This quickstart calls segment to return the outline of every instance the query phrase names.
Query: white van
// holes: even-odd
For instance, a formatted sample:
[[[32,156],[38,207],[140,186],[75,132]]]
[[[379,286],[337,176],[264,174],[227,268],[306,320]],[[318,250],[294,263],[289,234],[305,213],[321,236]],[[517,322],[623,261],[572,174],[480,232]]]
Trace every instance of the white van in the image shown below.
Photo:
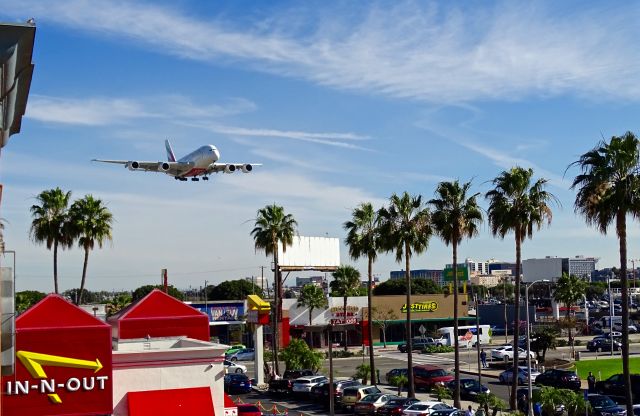
[[[478,335],[476,333],[476,326],[458,326],[458,335],[459,345],[462,347],[471,347],[476,345],[478,339]],[[445,327],[438,329],[438,332],[445,341],[445,345],[454,346],[454,327]],[[489,325],[479,325],[479,338],[481,344],[489,344],[491,340],[491,331]]]

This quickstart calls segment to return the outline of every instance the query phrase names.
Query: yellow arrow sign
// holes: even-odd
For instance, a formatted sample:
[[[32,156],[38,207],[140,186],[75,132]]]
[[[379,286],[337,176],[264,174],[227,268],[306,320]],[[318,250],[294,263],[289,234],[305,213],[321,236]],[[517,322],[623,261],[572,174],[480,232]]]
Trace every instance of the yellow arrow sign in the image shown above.
[[[75,359],[67,357],[44,354],[25,351],[19,351],[15,354],[28,371],[32,377],[42,379],[47,377],[42,365],[50,366],[91,369],[96,373],[101,370],[103,366],[97,357],[95,361]],[[57,394],[48,394],[48,396],[53,403],[58,404],[62,402],[60,398]]]
[[[16,355],[26,368],[33,378],[47,378],[46,374],[42,366],[51,366],[77,368],[92,369],[96,373],[104,367],[98,359],[94,361],[76,359],[67,357],[44,354],[25,351],[18,351]]]

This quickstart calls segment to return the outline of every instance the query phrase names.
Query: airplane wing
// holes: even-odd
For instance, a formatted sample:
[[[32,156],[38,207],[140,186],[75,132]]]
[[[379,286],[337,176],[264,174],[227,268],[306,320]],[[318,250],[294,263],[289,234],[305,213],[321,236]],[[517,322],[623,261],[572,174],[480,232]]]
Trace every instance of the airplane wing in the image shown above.
[[[221,172],[228,173],[232,173],[238,170],[243,172],[248,173],[252,171],[254,167],[258,166],[262,166],[262,164],[258,163],[216,163],[211,164],[207,169],[207,173],[217,173]]]
[[[195,165],[191,162],[187,163],[183,162],[151,161],[137,161],[115,160],[92,159],[92,161],[106,163],[119,164],[124,165],[124,167],[132,171],[146,171],[166,173],[175,175],[186,171],[190,169]]]

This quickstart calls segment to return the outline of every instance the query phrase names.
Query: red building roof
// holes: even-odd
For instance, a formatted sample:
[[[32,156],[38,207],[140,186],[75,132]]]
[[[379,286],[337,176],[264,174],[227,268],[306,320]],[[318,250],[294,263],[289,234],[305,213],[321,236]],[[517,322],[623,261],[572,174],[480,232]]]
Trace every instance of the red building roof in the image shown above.
[[[163,337],[184,336],[209,342],[209,321],[207,316],[203,313],[158,289],[155,289],[146,296],[133,304],[107,319],[113,329],[112,335],[119,339],[129,339],[151,337]]]
[[[16,329],[64,328],[90,327],[95,326],[102,327],[107,325],[102,321],[89,313],[76,306],[59,295],[54,294],[50,294],[16,318]]]

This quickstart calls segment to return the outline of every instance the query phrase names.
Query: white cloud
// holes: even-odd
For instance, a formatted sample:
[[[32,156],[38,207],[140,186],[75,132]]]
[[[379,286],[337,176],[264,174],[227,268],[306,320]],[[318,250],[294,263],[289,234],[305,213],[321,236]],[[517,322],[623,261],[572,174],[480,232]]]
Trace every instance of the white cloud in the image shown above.
[[[374,5],[368,10],[324,10],[305,14],[280,10],[249,27],[235,28],[232,22],[216,18],[195,17],[174,7],[118,1],[102,2],[98,8],[93,1],[77,0],[64,2],[10,1],[0,1],[4,12],[14,16],[34,15],[76,29],[134,40],[155,50],[191,59],[219,64],[240,61],[258,70],[307,79],[317,83],[343,89],[437,102],[459,102],[487,99],[518,99],[524,96],[543,96],[569,93],[598,99],[612,97],[636,100],[640,97],[640,79],[636,69],[640,61],[640,51],[637,44],[628,40],[638,38],[638,9],[632,5],[584,9],[571,13],[551,10],[559,4],[499,3],[483,10],[459,9],[435,3],[410,2],[393,5]]]

